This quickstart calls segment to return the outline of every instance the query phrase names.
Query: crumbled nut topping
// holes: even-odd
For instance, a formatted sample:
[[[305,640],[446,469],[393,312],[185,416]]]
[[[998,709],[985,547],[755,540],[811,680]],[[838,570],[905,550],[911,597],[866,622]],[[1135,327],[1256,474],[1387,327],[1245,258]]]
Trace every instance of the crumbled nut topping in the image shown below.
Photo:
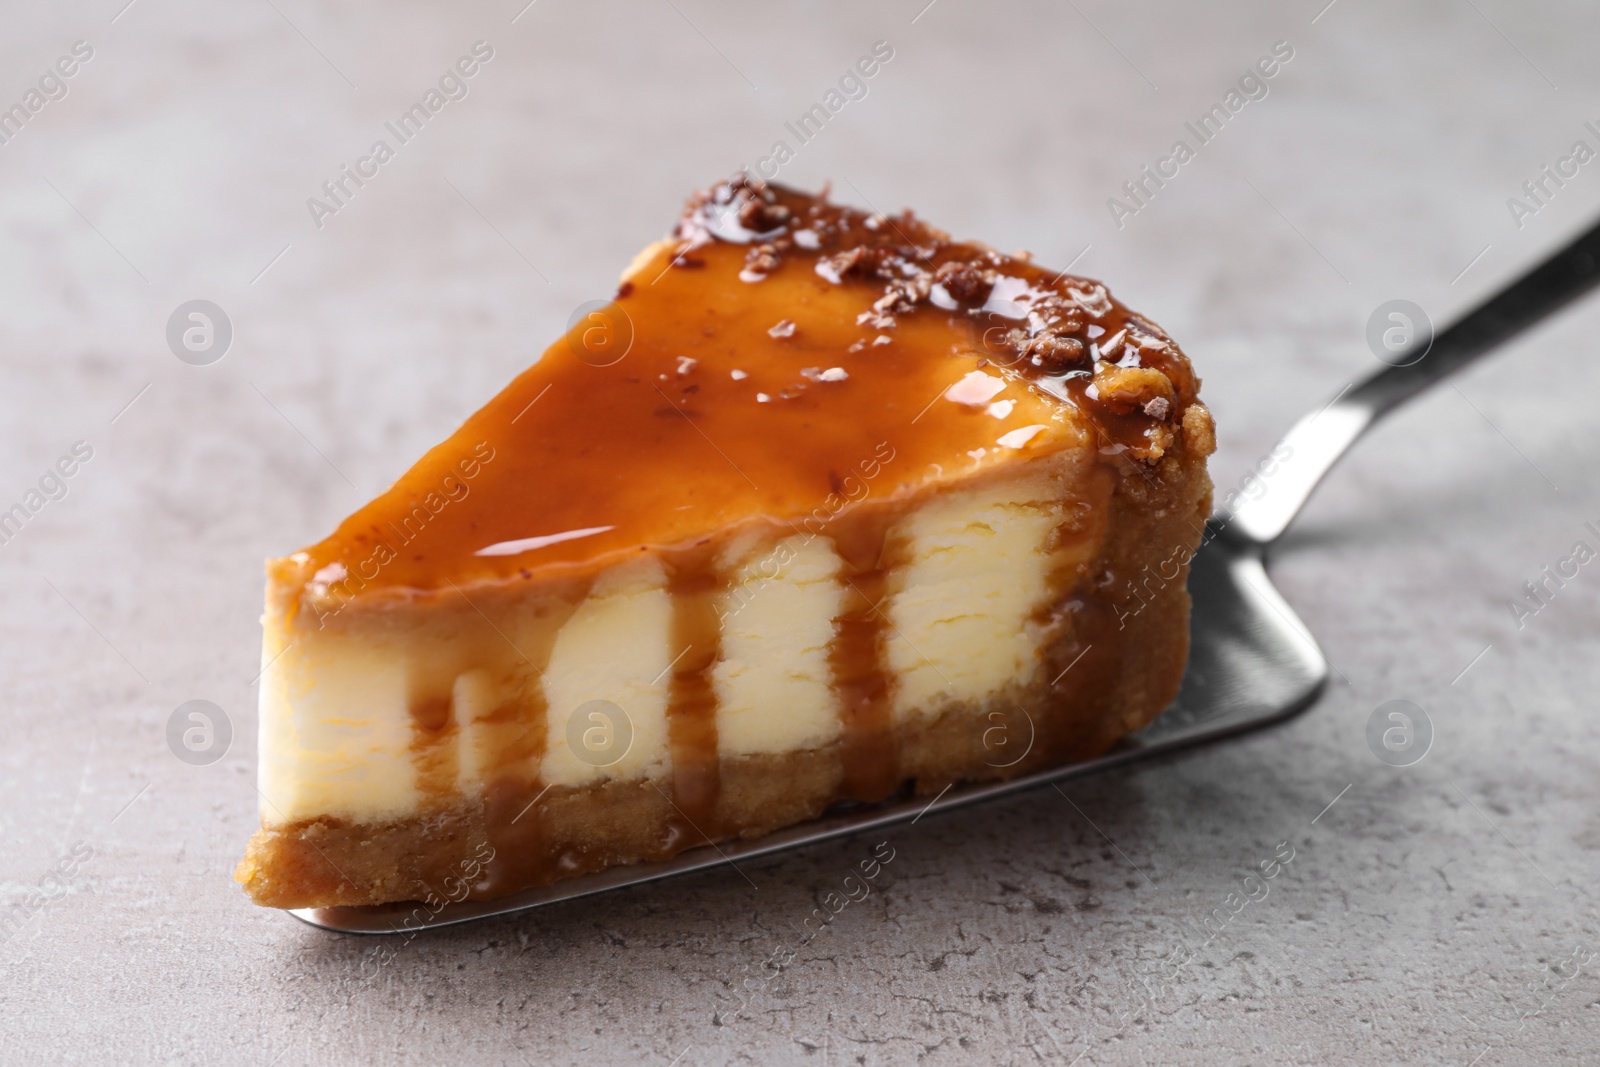
[[[834,275],[841,279],[853,272],[860,271],[864,274],[869,258],[869,250],[864,246],[858,245],[854,247],[830,257],[824,257]]]
[[[1170,408],[1173,398],[1173,386],[1167,376],[1158,370],[1139,367],[1126,368],[1102,361],[1094,365],[1093,383],[1099,399],[1117,408],[1141,408],[1159,399]]]
[[[741,202],[738,212],[738,218],[741,225],[756,232],[765,232],[782,226],[789,220],[790,212],[787,207],[770,201],[771,193],[764,189],[760,195],[750,195],[750,190],[745,190],[746,196]]]
[[[778,268],[780,261],[776,248],[771,242],[753,246],[746,254],[745,273],[766,275],[771,273]]]
[[[958,316],[972,323],[987,361],[1035,381],[1038,387],[1090,411],[1102,408],[1117,414],[1117,421],[1101,423],[1102,432],[1116,436],[1115,451],[1153,462],[1178,443],[1191,450],[1214,448],[1209,415],[1196,401],[1198,382],[1186,359],[1158,327],[1118,306],[1099,282],[1042,270],[1026,252],[1008,256],[975,243],[957,243],[907,212],[892,216],[861,212],[800,195],[741,174],[692,198],[675,232],[682,243],[672,263],[676,269],[703,265],[688,254],[713,241],[747,245],[740,279],[760,283],[793,259],[831,285],[876,289],[855,321],[864,333],[845,348],[850,355],[869,360],[872,349],[889,344],[910,315],[936,314]],[[849,372],[842,367],[801,371],[805,382],[845,380]],[[793,321],[786,318],[768,331],[777,339],[793,335]]]
[[[1081,340],[1048,330],[1039,333],[1023,342],[1021,349],[1023,356],[1033,365],[1053,374],[1064,372],[1081,364],[1086,350]]]
[[[974,263],[964,262],[946,262],[934,272],[934,281],[941,285],[950,296],[963,303],[981,303],[986,299],[993,285],[995,276],[993,270],[986,270]]]

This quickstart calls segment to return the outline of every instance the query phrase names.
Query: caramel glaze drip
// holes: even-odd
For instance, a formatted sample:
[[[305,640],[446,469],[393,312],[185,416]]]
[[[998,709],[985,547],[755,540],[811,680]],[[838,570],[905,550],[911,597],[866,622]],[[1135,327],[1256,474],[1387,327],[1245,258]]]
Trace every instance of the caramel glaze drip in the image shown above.
[[[1048,271],[977,244],[957,242],[909,214],[876,216],[740,177],[692,199],[670,244],[659,245],[634,265],[612,304],[582,319],[536,363],[391,487],[297,560],[310,579],[304,603],[320,616],[330,604],[422,601],[566,575],[578,582],[642,549],[662,558],[675,606],[668,720],[674,809],[659,854],[718,835],[716,699],[711,676],[720,651],[715,599],[727,589],[706,539],[728,525],[756,519],[794,528],[885,442],[898,458],[872,484],[873,506],[844,508],[825,532],[838,545],[851,591],[828,656],[842,715],[843,793],[860,800],[880,800],[900,784],[889,719],[894,681],[887,666],[885,597],[892,592],[896,552],[890,526],[918,490],[1030,454],[1080,446],[1086,428],[1108,461],[1149,467],[1180,440],[1180,423],[1199,388],[1187,360],[1158,327],[1128,311],[1095,282]],[[497,858],[490,881],[511,888],[602,864],[598,857],[548,856],[525,804],[538,790],[547,709],[537,677],[549,660],[550,644],[519,651],[532,669],[524,680],[503,682],[506,702],[487,719],[503,746],[490,777],[487,822]],[[459,732],[449,692],[414,693],[415,766],[424,795],[449,800]],[[1004,381],[1017,410],[1007,415],[952,395],[951,386],[976,369]],[[1001,434],[1035,424],[1045,429],[1022,445],[1001,447]],[[1068,687],[1108,669],[1088,662]],[[1068,610],[1102,611],[1089,596]]]
[[[894,512],[867,512],[833,532],[844,565],[843,578],[847,585],[846,610],[835,619],[835,638],[829,650],[829,664],[841,718],[840,753],[843,776],[841,791],[849,800],[881,801],[900,785],[892,728],[893,674],[887,668],[888,619],[885,611],[896,547],[890,543],[888,526]]]
[[[543,833],[543,822],[533,805],[544,789],[538,772],[547,748],[549,706],[541,683],[560,628],[580,606],[591,585],[587,579],[573,579],[547,607],[532,641],[514,645],[519,665],[494,683],[498,699],[494,708],[478,725],[485,729],[484,750],[491,758],[485,770],[484,815],[486,842],[495,851],[483,874],[482,895],[499,895],[543,880],[551,864]],[[509,642],[504,634],[483,634],[484,642]]]
[[[674,853],[682,840],[697,844],[722,835],[715,821],[719,782],[718,741],[716,721],[717,702],[712,673],[720,653],[720,622],[716,607],[725,584],[711,565],[709,543],[669,555],[670,581],[673,609],[670,648],[676,650],[667,708],[668,744],[672,773],[672,801],[675,817],[668,829],[667,849]]]
[[[425,797],[435,799],[449,796],[455,790],[459,753],[459,727],[450,693],[438,694],[424,690],[420,693],[413,692],[409,702],[412,720],[411,752],[416,774],[418,791]]]

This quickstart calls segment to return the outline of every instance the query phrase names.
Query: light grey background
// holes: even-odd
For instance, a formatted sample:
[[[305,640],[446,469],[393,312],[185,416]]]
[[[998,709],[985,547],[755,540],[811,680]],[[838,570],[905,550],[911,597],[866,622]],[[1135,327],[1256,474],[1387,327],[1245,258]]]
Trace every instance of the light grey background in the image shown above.
[[[942,227],[1099,277],[1178,338],[1198,365],[1219,426],[1218,485],[1231,486],[1295,418],[1377,364],[1362,342],[1367,314],[1386,299],[1414,299],[1442,323],[1586,224],[1600,203],[1597,160],[1519,230],[1505,201],[1600,119],[1599,11],[1578,2],[1177,2],[738,4],[701,0],[359,5],[282,0],[8,3],[0,22],[0,105],[15,101],[79,38],[95,56],[0,154],[0,501],[7,508],[80,439],[94,457],[0,554],[0,902],[19,929],[0,945],[0,1060],[153,1063],[1440,1063],[1600,1062],[1600,958],[1591,897],[1600,841],[1595,705],[1600,563],[1591,563],[1520,630],[1507,602],[1600,521],[1598,303],[1578,307],[1379,427],[1322,490],[1277,557],[1275,577],[1338,667],[1334,686],[1304,717],[1249,739],[1099,778],[899,829],[876,891],[803,948],[793,929],[874,842],[833,844],[728,870],[415,939],[371,979],[373,942],[328,935],[248,904],[229,876],[254,823],[254,695],[263,558],[318,539],[537,356],[579,302],[607,295],[632,252],[666,230],[687,192],[757,158],[878,39],[895,57],[780,176],[891,212],[909,204]],[[1280,39],[1295,57],[1230,126],[1119,232],[1104,203]],[[304,203],[479,39],[494,59],[320,231]],[[1130,1024],[1131,982],[1285,840],[1297,857],[1210,945]],[[1433,716],[1434,750],[1410,769],[1380,764],[1363,739],[1368,714],[1388,699],[1416,700]],[[164,342],[172,309],[201,297],[227,309],[233,349],[212,367],[182,364]],[[167,750],[167,717],[191,698],[223,706],[236,738],[220,762],[191,767]],[[734,993],[775,948],[798,955],[740,1011]]]

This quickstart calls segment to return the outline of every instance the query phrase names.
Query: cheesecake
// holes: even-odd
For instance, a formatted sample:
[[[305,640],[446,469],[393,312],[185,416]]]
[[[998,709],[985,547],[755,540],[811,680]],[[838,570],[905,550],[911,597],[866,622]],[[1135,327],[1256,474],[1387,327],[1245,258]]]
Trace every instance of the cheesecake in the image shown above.
[[[884,216],[739,175],[691,198],[670,237],[645,248],[626,269],[613,299],[586,305],[540,359],[324,541],[268,563],[259,716],[260,825],[234,875],[257,904],[290,908],[492,897],[811,820],[837,805],[937,793],[952,784],[1010,777],[1097,755],[1156,717],[1175,697],[1188,653],[1187,567],[1210,509],[1213,426],[1189,361],[1160,327],[1114,300],[1102,284],[950,236],[909,213]]]

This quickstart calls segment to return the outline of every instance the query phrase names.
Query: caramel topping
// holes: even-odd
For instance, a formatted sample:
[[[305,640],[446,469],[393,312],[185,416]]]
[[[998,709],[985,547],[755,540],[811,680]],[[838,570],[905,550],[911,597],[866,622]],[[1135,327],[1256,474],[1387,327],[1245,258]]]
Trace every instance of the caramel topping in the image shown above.
[[[789,527],[833,501],[851,502],[864,465],[893,450],[870,488],[874,500],[898,500],[925,486],[1014,458],[1088,444],[1152,463],[1172,439],[1198,386],[1185,358],[1160,329],[1112,300],[1101,285],[950,238],[910,215],[874,216],[788,189],[735,179],[695,198],[677,227],[676,238],[641,255],[613,302],[584,316],[531,367],[383,493],[299,558],[313,603],[381,594],[413,596],[567,570],[591,571],[637,551],[679,549],[731,524],[758,520]]]
[[[675,651],[667,712],[669,745],[673,778],[672,791],[677,814],[695,837],[717,836],[714,820],[719,785],[716,717],[717,701],[711,675],[720,653],[720,626],[715,602],[723,587],[704,547],[673,553],[670,585],[673,601],[672,647]]]
[[[840,754],[843,776],[841,793],[852,800],[873,801],[883,800],[899,785],[894,748],[891,704],[893,679],[885,661],[886,621],[883,609],[887,591],[887,569],[882,567],[850,577],[846,611],[835,620],[837,631],[829,652],[834,691],[839,701],[841,728]]]

